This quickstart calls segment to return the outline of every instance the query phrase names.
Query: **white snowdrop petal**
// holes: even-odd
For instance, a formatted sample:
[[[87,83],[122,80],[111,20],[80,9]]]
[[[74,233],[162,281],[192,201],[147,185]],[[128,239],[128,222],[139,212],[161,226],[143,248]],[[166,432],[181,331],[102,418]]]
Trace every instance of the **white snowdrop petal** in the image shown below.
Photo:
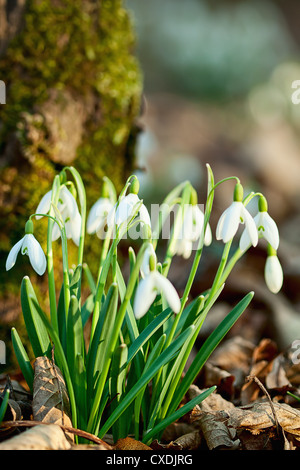
[[[211,228],[209,224],[207,224],[206,230],[205,232],[204,243],[207,247],[208,246],[212,243],[212,233]]]
[[[115,204],[109,212],[107,216],[107,224],[109,228],[110,228],[114,227],[115,223],[116,211],[116,206]]]
[[[265,276],[265,281],[267,286],[271,292],[275,294],[279,292],[282,286],[283,282],[283,271],[281,265],[277,256],[268,256],[268,257],[266,261],[264,274]]]
[[[134,204],[131,202],[131,198],[127,199],[132,195],[128,195],[122,200],[116,210],[115,217],[115,222],[117,226],[119,226],[130,218],[132,213]]]
[[[240,223],[241,212],[244,205],[240,202],[234,202],[224,211],[222,219],[219,229],[217,226],[217,232],[219,236],[217,239],[222,239],[224,243],[228,242],[233,238],[237,231]]]
[[[217,224],[216,231],[216,238],[217,240],[221,240],[222,238],[222,231],[223,227],[227,212],[228,209],[226,209],[222,214],[219,219]]]
[[[176,290],[170,281],[161,274],[157,272],[155,272],[155,284],[158,290],[161,290],[162,294],[166,297],[167,302],[174,313],[179,313],[181,306],[181,304],[180,299]]]
[[[183,240],[177,240],[175,249],[175,253],[179,256],[183,256],[184,259],[188,259],[191,255],[193,246],[193,242],[189,240],[185,239],[181,239]]]
[[[79,214],[78,210],[74,217],[68,219],[65,224],[67,239],[72,239],[74,243],[78,246],[79,246],[81,230],[81,223],[82,221],[80,213]]]
[[[145,224],[151,227],[151,222],[149,213],[145,205],[143,204],[142,204],[139,210],[140,221],[144,224]]]
[[[50,191],[48,191],[42,198],[40,202],[37,207],[35,212],[39,214],[48,214],[48,213],[50,210],[51,204],[52,190]],[[36,216],[37,221],[38,220],[42,218],[42,216]]]
[[[263,236],[270,245],[276,250],[278,249],[279,243],[279,232],[277,226],[275,222],[270,216],[267,212],[264,212],[261,219],[262,219],[262,225],[264,228]]]
[[[53,242],[60,238],[61,234],[60,229],[57,223],[56,222],[53,224],[52,235],[52,242]]]
[[[43,275],[46,269],[46,258],[44,253],[39,243],[32,234],[27,234],[24,238],[22,249],[23,250],[27,247],[27,253],[29,257],[30,262],[33,268],[39,275]]]
[[[134,314],[137,319],[142,318],[147,312],[154,301],[157,295],[157,291],[155,289],[154,283],[154,279],[152,275],[154,273],[150,273],[148,276],[141,280],[136,290],[134,301]]]
[[[155,257],[155,261],[156,259],[156,254],[154,248],[152,244],[149,244],[149,245],[145,251],[141,265],[140,271],[143,278],[150,274],[150,269],[149,265],[150,257],[151,255]]]
[[[245,223],[245,227],[248,232],[249,237],[253,246],[255,247],[257,245],[258,241],[258,231],[254,220],[251,215],[245,207],[243,206],[241,214],[243,218]]]
[[[14,245],[11,249],[8,255],[6,262],[6,269],[7,271],[11,269],[15,264],[17,256],[21,248],[25,237],[24,237]]]
[[[106,222],[107,217],[113,206],[108,198],[100,198],[92,207],[89,213],[87,220],[87,233],[91,234],[97,232]]]
[[[188,228],[189,226],[189,232],[191,233],[187,233],[187,238],[188,238],[193,241],[195,241],[199,239],[200,238],[203,227],[204,221],[204,215],[198,206],[192,206],[189,209],[188,214],[187,214],[189,219],[188,221],[186,217],[183,224],[186,224]]]
[[[242,252],[246,251],[252,244],[249,235],[248,230],[245,228],[242,233],[239,244],[239,247]]]
[[[87,233],[91,234],[96,232],[97,228],[99,224],[98,215],[98,209],[99,205],[101,208],[102,201],[101,197],[91,208],[87,219]]]
[[[66,205],[68,213],[70,217],[74,217],[78,211],[78,207],[75,199],[71,193],[66,187],[67,186],[62,186],[60,190],[60,197],[65,205]]]

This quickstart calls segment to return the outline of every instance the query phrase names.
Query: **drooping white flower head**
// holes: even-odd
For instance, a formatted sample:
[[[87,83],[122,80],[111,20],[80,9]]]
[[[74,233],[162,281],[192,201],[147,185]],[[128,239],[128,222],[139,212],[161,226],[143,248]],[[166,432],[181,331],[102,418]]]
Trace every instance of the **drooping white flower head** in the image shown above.
[[[103,238],[104,229],[107,223],[108,215],[114,206],[110,199],[106,197],[101,197],[92,207],[89,214],[87,221],[87,233],[91,234],[96,233],[99,238]]]
[[[191,240],[187,239],[177,239],[175,245],[173,252],[174,255],[181,256],[185,259],[189,259],[192,253],[193,249],[193,243]]]
[[[65,185],[61,185],[59,192],[59,195],[57,207],[60,212],[65,225],[66,233],[68,239],[72,239],[74,243],[78,246],[79,244],[81,228],[81,223],[82,221],[75,198],[67,188]],[[39,204],[36,210],[36,213],[41,214],[48,214],[51,206],[52,190],[44,195]],[[57,224],[53,224],[52,241],[57,240],[61,235],[60,230]],[[36,216],[37,219],[39,219],[43,216]]]
[[[46,269],[46,258],[44,253],[40,245],[33,235],[33,225],[31,220],[29,220],[26,225],[25,230],[25,236],[12,247],[8,255],[6,262],[6,271],[10,270],[15,264],[18,254],[21,250],[22,255],[28,255],[31,264],[33,268],[39,275],[43,275]]]
[[[257,214],[254,218],[255,223],[258,231],[259,238],[263,238],[272,246],[274,250],[277,250],[279,245],[279,232],[277,226],[275,222],[268,213],[268,208],[266,199],[262,196],[259,200],[259,210]],[[240,247],[241,251],[247,250],[251,244],[248,232],[245,229],[241,236],[240,243]]]
[[[266,285],[271,292],[275,294],[279,292],[283,284],[283,271],[279,260],[277,256],[277,252],[269,244],[268,252],[268,256],[265,265],[264,273]]]
[[[139,319],[145,315],[154,301],[156,297],[161,292],[165,297],[168,304],[174,313],[179,313],[181,306],[180,299],[176,290],[170,281],[161,274],[154,270],[149,273],[139,284],[135,294],[134,305],[134,313],[136,318]]]
[[[143,278],[145,278],[150,272],[150,261],[151,263],[152,261],[154,270],[156,268],[157,260],[156,254],[154,248],[152,244],[149,244],[145,251],[141,265],[140,271]]]
[[[151,222],[149,213],[146,207],[143,203],[138,196],[139,184],[137,179],[132,184],[131,191],[128,195],[122,196],[118,204],[117,202],[108,215],[107,220],[108,226],[111,227],[115,225],[119,228],[124,222],[129,222],[132,218],[138,205],[140,204],[138,215],[138,219],[141,224],[149,226],[151,229]]]
[[[219,220],[217,226],[216,232],[216,236],[217,240],[221,240],[225,243],[229,242],[235,235],[239,227],[239,223],[245,224],[245,229],[247,232],[250,241],[253,246],[256,246],[258,242],[258,232],[254,221],[251,215],[248,211],[244,205],[242,201],[243,197],[243,189],[241,185],[237,182],[234,193],[234,200],[230,206],[224,211]]]
[[[204,215],[202,211],[197,204],[188,204],[183,209],[183,219],[182,224],[179,230],[175,235],[176,241],[173,251],[174,256],[176,254],[182,256],[186,259],[190,258],[193,248],[193,243],[199,240],[202,233],[203,228],[204,224]],[[204,243],[207,247],[212,243],[212,233],[209,223],[206,228],[204,239]]]

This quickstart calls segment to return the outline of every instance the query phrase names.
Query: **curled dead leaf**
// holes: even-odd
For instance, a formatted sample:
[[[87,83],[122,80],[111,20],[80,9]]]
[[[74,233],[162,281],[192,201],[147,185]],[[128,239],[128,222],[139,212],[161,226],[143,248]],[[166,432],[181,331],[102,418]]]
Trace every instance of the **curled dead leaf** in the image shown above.
[[[61,372],[57,366],[52,364],[52,362],[46,357],[40,357],[36,359],[34,366],[33,401],[32,403],[33,417],[34,420],[44,422],[72,426],[70,418],[70,405],[65,383]]]
[[[60,427],[54,424],[46,425],[42,424],[31,428],[7,440],[0,444],[0,451],[3,450],[69,450],[71,446]]]
[[[207,412],[202,412],[198,422],[208,447],[210,451],[217,448],[225,448],[233,450],[238,449],[240,442],[238,439],[234,440],[232,438],[231,432],[224,422],[218,419],[214,414]]]

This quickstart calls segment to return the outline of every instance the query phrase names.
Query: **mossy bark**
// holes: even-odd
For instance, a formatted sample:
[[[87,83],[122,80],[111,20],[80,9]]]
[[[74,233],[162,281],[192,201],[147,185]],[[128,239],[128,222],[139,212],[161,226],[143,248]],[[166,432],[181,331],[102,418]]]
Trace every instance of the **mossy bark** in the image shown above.
[[[139,113],[141,92],[141,74],[134,53],[134,31],[128,14],[121,0],[0,0],[2,11],[2,36],[0,33],[0,78],[6,83],[7,91],[6,105],[0,105],[0,187],[1,209],[0,248],[3,264],[10,248],[22,236],[27,218],[35,209],[42,195],[50,188],[54,175],[66,164],[72,164],[79,170],[86,185],[89,205],[99,199],[102,175],[109,175],[119,190],[132,168],[134,157],[132,143],[137,132],[136,119]],[[19,290],[19,282],[23,274],[32,274],[22,261],[22,270],[7,273],[2,269],[0,295]],[[87,240],[87,250],[93,253],[96,244]],[[46,228],[40,223],[37,229],[42,231]]]

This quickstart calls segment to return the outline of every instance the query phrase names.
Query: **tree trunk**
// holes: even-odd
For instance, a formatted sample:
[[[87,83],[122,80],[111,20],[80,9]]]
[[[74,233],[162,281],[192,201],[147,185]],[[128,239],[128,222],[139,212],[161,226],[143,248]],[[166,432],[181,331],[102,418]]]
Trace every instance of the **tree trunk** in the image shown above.
[[[135,39],[130,19],[120,0],[0,0],[0,79],[6,83],[6,105],[0,105],[0,253],[4,260],[13,244],[23,236],[25,223],[29,215],[33,213],[42,195],[49,190],[54,174],[65,165],[73,164],[80,172],[87,187],[89,205],[93,204],[100,196],[101,180],[105,174],[111,178],[119,189],[132,168],[134,157],[132,150],[138,128],[136,119],[140,110],[141,82],[139,67],[133,53]],[[11,272],[0,274],[2,290],[0,297],[9,290],[18,292],[21,275],[32,274],[23,264],[19,275]],[[94,249],[91,242],[87,247],[92,253]]]

